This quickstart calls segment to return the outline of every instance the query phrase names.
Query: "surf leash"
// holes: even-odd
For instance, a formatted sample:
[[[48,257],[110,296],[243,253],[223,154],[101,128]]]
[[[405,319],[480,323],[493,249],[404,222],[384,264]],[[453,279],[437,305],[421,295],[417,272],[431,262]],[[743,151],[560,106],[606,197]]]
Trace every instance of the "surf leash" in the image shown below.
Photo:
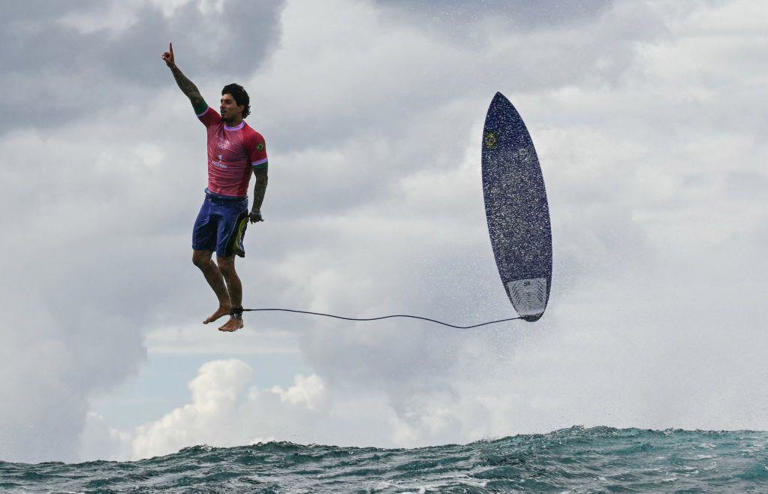
[[[468,329],[505,322],[522,319],[522,317],[516,317],[489,321],[465,326],[452,324],[426,317],[407,314],[395,314],[366,318],[360,318],[343,316],[326,313],[307,311],[303,310],[280,308],[234,308],[231,313],[233,315],[239,315],[243,312],[258,312],[275,311],[320,316],[350,321],[369,322],[393,318],[407,318],[421,320],[457,329]]]

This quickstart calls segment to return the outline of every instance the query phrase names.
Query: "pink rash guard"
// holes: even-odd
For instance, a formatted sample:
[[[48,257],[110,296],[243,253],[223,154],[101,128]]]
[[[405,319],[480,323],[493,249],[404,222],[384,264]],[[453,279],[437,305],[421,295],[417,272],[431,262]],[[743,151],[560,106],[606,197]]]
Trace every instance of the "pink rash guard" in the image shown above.
[[[262,135],[255,131],[243,121],[238,126],[232,127],[227,126],[216,111],[209,107],[197,117],[206,126],[207,132],[208,176],[208,190],[215,194],[234,197],[246,197],[251,174],[253,168],[267,167],[267,157],[264,139]]]

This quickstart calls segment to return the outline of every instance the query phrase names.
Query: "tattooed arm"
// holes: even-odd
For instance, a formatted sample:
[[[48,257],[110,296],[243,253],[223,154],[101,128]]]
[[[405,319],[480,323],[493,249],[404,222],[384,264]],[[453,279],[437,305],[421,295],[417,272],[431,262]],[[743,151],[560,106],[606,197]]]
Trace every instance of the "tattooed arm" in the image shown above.
[[[265,194],[268,182],[267,167],[259,167],[252,169],[256,180],[255,181],[253,199],[253,204],[251,209],[250,218],[251,224],[259,221],[263,221],[260,210]]]
[[[195,84],[186,77],[175,64],[172,42],[169,46],[169,51],[163,53],[162,58],[170,69],[179,87],[182,91],[190,100],[196,113],[199,114],[203,112],[208,107]]]

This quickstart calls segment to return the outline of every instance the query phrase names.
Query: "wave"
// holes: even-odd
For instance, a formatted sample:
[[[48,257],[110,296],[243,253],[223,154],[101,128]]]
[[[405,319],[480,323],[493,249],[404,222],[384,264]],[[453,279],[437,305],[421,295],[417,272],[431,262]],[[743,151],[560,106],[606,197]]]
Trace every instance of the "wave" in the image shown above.
[[[185,448],[174,454],[129,462],[96,461],[72,464],[53,462],[34,464],[0,462],[0,490],[75,492],[233,492],[294,493],[327,492],[413,493],[443,492],[468,493],[503,492],[724,492],[759,492],[768,478],[768,433],[753,431],[705,431],[624,429],[577,426],[544,434],[519,435],[468,443],[405,449],[294,444],[290,442],[270,442],[238,447],[223,448],[201,445]]]

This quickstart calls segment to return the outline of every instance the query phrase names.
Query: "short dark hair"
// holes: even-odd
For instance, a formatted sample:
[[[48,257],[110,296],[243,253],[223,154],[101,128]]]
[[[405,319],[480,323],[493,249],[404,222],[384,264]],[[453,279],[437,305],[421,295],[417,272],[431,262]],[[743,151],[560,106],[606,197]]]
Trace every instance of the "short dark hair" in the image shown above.
[[[245,106],[241,117],[246,118],[250,113],[249,97],[247,93],[244,88],[240,84],[232,83],[225,86],[222,90],[222,95],[226,94],[230,94],[235,99],[237,106]]]

